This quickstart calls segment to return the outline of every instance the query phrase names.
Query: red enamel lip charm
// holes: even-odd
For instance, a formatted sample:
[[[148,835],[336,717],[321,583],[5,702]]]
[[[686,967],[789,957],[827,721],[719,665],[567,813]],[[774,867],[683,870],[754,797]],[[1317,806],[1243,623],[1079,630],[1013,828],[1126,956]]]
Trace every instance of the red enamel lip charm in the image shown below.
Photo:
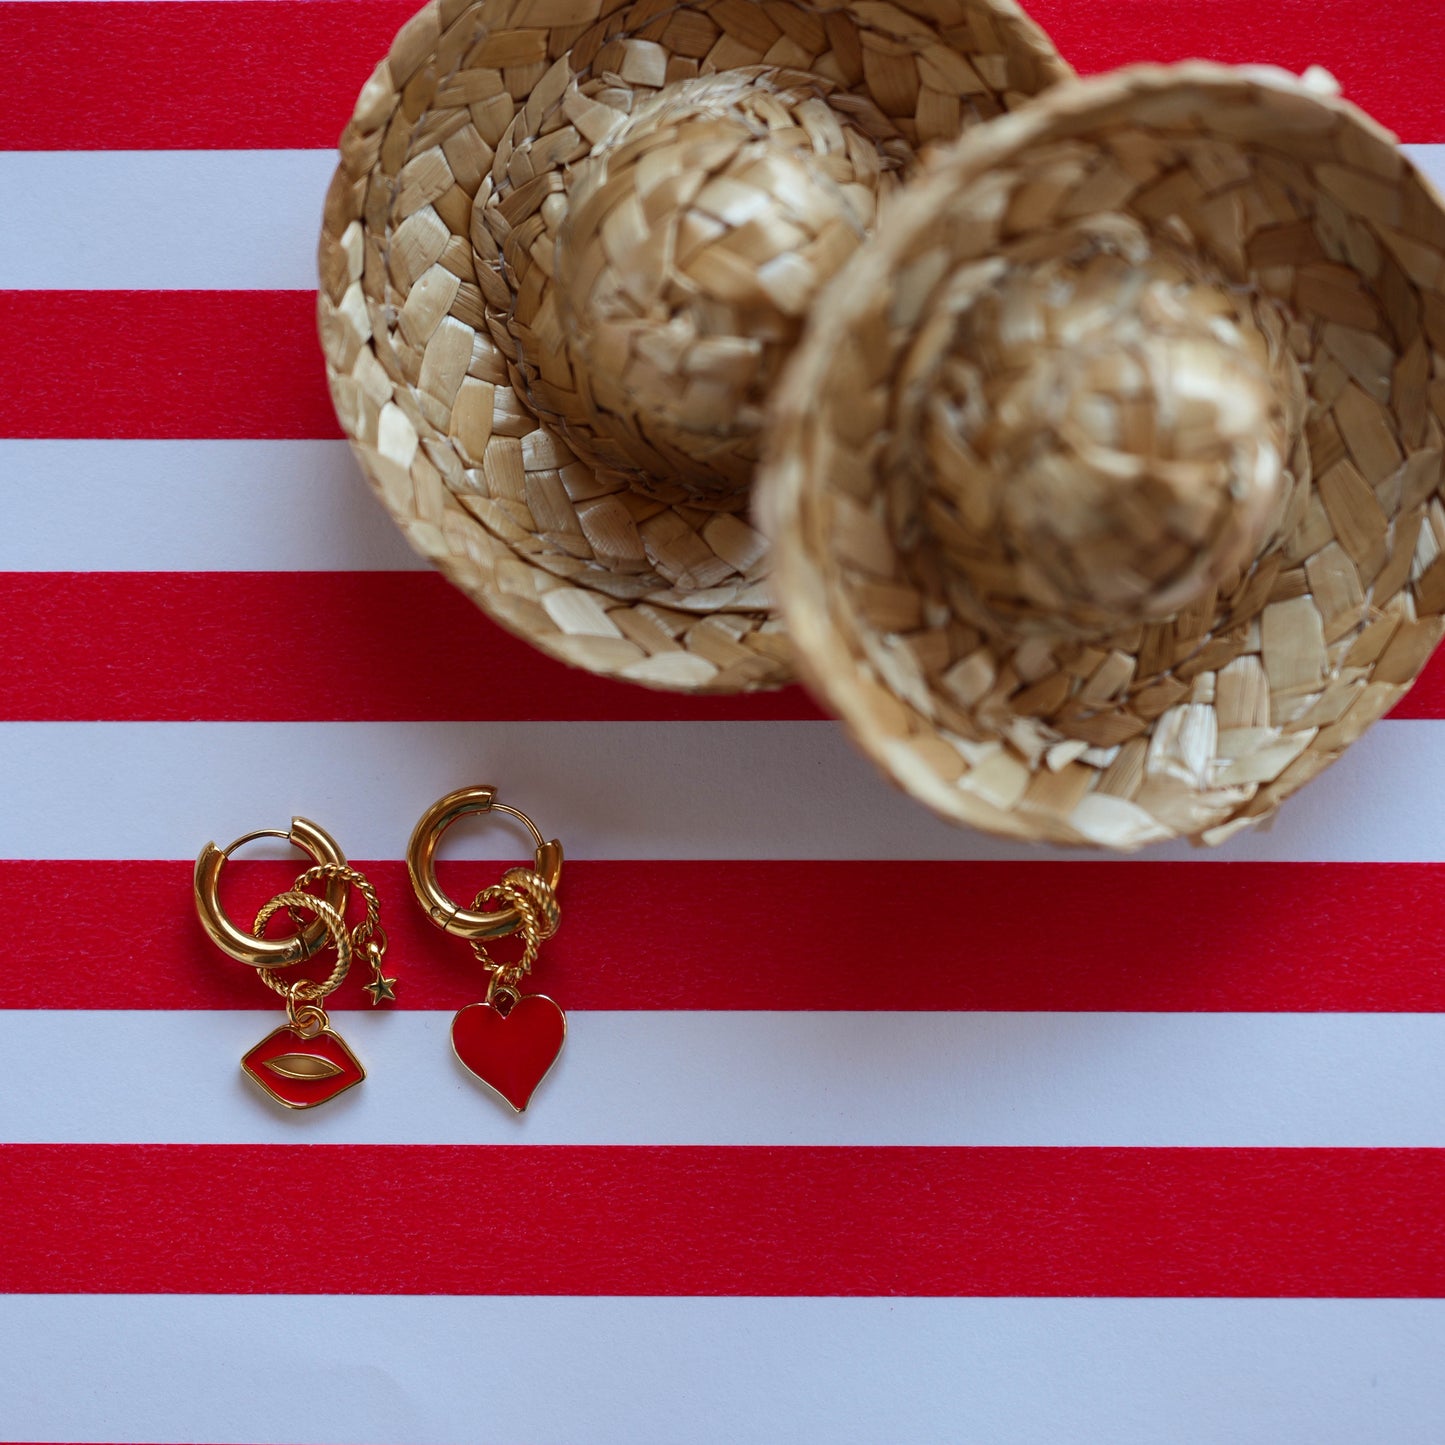
[[[519,1114],[523,1111],[560,1054],[566,1035],[566,1014],[550,997],[538,994],[516,996],[505,1014],[488,1001],[463,1007],[454,1018],[452,1029],[453,1049],[461,1063]]]
[[[243,1071],[270,1097],[289,1109],[305,1110],[327,1102],[364,1080],[365,1071],[340,1036],[326,1027],[309,1036],[287,1025],[276,1029],[247,1053],[241,1060]]]

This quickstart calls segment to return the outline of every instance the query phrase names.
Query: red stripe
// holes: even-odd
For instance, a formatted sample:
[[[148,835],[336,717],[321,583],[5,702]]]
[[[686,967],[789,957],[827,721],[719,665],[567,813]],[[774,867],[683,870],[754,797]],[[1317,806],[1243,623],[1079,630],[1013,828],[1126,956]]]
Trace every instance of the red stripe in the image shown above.
[[[921,1148],[504,1146],[7,1146],[0,1150],[1,1289],[37,1293],[247,1293],[726,1296],[1151,1296],[1430,1297],[1445,1293],[1445,1151],[1402,1149]]]
[[[101,0],[96,3],[11,3],[0,8],[0,51],[8,92],[0,120],[0,149],[167,149],[330,148],[335,145],[365,81],[421,0],[211,0],[147,3]]]
[[[747,695],[689,697],[608,681],[551,660],[494,624],[437,574],[428,572],[82,573],[0,573],[0,721],[130,721],[817,720],[824,715],[800,687]],[[1445,718],[1445,657],[1439,653],[1392,716],[1418,719]],[[305,670],[289,665],[289,658],[308,656]],[[265,678],[264,686],[241,685],[241,678]],[[328,646],[315,649],[319,629]]]
[[[1105,4],[1082,4],[1077,0],[1025,0],[1028,12],[1052,37],[1064,56],[1083,74],[1094,74],[1139,61],[1171,62],[1196,58],[1232,64],[1273,64],[1298,74],[1315,65],[1325,67],[1342,84],[1344,95],[1410,143],[1445,140],[1445,89],[1439,81],[1445,66],[1445,28],[1438,0],[1423,5],[1417,0],[1209,0],[1112,0]]]
[[[553,661],[494,624],[438,574],[429,572],[297,573],[0,573],[0,720],[257,721],[648,720],[815,719],[822,716],[801,689],[700,699],[608,681]]]
[[[330,148],[334,145],[364,83],[418,0],[229,0],[225,3],[105,3],[11,3],[0,7],[0,55],[7,77],[7,101],[0,113],[0,149]],[[1229,0],[1114,0],[1108,5],[1083,5],[1074,0],[1032,0],[1028,7],[1079,70],[1089,73],[1132,62],[1197,57],[1237,63],[1275,63],[1296,71],[1317,63],[1337,74],[1350,98],[1411,141],[1445,140],[1445,89],[1437,81],[1445,60],[1439,15],[1411,0]]]
[[[6,319],[6,345],[0,349],[0,436],[20,438],[332,438],[341,435],[329,399],[315,321],[315,294],[308,291],[11,291],[0,291],[0,311]],[[35,8],[64,11],[69,5],[45,4]]]
[[[1429,864],[1039,862],[568,862],[562,888],[564,927],[545,947],[534,977],[565,1006],[573,1009],[1445,1012],[1439,941],[1445,934],[1445,867]],[[274,1003],[245,966],[228,961],[204,939],[192,911],[188,862],[0,861],[0,910],[10,959],[64,959],[64,966],[0,968],[0,1008],[268,1008]],[[482,975],[465,946],[424,922],[399,862],[362,864],[380,893],[401,1008],[455,1009],[479,997]],[[295,875],[288,864],[242,862],[226,869],[225,904],[242,921]],[[460,899],[501,874],[499,863],[443,863],[439,876]],[[362,993],[349,983],[337,1002],[342,1009],[362,1008]],[[117,960],[140,959],[141,974]]]
[[[1395,719],[1434,719],[1445,718],[1445,651],[1437,650],[1431,657],[1418,679],[1389,715]]]

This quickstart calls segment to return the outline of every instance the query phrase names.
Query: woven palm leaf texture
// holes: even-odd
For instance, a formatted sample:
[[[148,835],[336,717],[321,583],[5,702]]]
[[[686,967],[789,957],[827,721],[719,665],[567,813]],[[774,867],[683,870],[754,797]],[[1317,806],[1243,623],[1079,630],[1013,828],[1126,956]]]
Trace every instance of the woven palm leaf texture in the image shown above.
[[[779,685],[791,676],[790,651],[765,593],[766,546],[748,518],[764,412],[818,290],[855,251],[928,147],[1013,108],[1070,73],[1045,36],[1011,0],[666,0],[435,0],[405,26],[360,95],[327,199],[320,248],[320,329],[336,411],[367,476],[414,546],[501,624],[563,662],[657,688],[719,693]]]
[[[1192,65],[1133,69],[1058,87],[937,155],[818,298],[785,375],[758,491],[782,614],[811,685],[891,779],[945,818],[1015,837],[1125,849],[1182,835],[1215,842],[1267,816],[1390,709],[1419,673],[1444,627],[1445,209],[1388,133],[1329,91],[1278,72]]]

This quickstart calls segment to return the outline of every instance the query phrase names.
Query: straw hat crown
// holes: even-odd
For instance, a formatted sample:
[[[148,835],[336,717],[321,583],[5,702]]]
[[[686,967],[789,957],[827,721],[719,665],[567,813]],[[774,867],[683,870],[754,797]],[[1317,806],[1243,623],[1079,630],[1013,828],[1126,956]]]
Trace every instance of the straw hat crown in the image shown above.
[[[1197,65],[1140,68],[1060,87],[958,142],[927,168],[822,296],[785,377],[760,492],[777,562],[776,593],[811,683],[894,780],[946,817],[1014,836],[1127,848],[1183,834],[1215,841],[1267,815],[1397,701],[1441,635],[1445,596],[1442,454],[1445,426],[1445,208],[1387,134],[1349,105],[1281,73]]]
[[[990,632],[1105,634],[1122,626],[1169,618],[1245,569],[1276,539],[1308,465],[1307,451],[1297,445],[1304,413],[1304,385],[1297,365],[1282,346],[1286,323],[1275,303],[1235,296],[1202,260],[1125,217],[1085,217],[1049,231],[1046,245],[987,257],[955,274],[906,356],[892,431],[895,456],[883,459],[917,484],[911,526],[934,544],[961,613]]]
[[[530,331],[555,326],[533,357],[520,345],[516,356],[530,400],[589,464],[652,497],[731,511],[745,505],[758,455],[764,408],[819,287],[854,250],[872,225],[885,178],[895,182],[909,160],[909,146],[890,121],[863,97],[836,111],[837,87],[804,74],[752,68],[680,81],[637,107],[567,178],[551,277],[543,277]],[[523,263],[512,283],[520,289],[530,275]],[[491,205],[482,207],[483,222],[497,214]]]

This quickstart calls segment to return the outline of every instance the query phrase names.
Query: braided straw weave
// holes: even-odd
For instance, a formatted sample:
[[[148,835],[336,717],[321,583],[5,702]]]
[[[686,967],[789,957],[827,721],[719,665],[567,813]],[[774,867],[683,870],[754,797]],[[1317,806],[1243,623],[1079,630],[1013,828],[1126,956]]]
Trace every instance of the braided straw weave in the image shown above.
[[[1213,843],[1268,815],[1401,698],[1444,629],[1445,208],[1387,134],[1352,107],[1280,73],[1197,65],[1129,70],[1059,88],[938,155],[823,294],[786,373],[758,489],[782,613],[811,682],[897,784],[947,818],[1011,836],[1124,849],[1184,834]]]
[[[719,692],[775,686],[790,678],[790,651],[763,592],[767,548],[747,517],[764,410],[815,294],[857,247],[923,147],[1012,108],[1070,72],[1013,0],[684,0],[435,0],[404,27],[359,98],[327,201],[320,247],[320,328],[336,410],[368,477],[415,547],[502,624],[562,661],[654,687]]]

